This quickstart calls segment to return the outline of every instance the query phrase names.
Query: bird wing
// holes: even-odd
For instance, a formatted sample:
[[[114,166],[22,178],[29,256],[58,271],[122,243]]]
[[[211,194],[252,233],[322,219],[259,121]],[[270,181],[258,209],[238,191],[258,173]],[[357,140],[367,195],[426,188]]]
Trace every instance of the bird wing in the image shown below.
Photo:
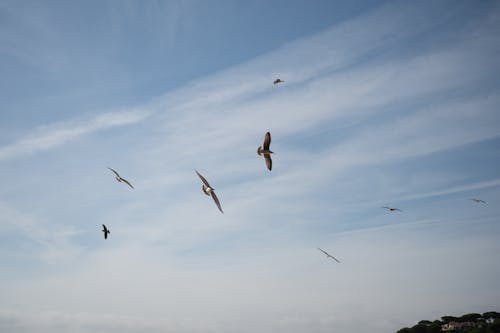
[[[104,232],[104,238],[107,239],[108,235],[108,233],[106,232]]]
[[[210,187],[210,186],[207,180],[196,170],[195,171],[203,183],[208,187]]]
[[[316,248],[322,252],[328,257],[333,259],[339,263],[341,262],[336,258],[327,252],[321,249],[322,248]]]
[[[395,212],[396,211],[402,212],[403,211],[397,208],[394,208]]]
[[[102,225],[103,227],[103,231],[107,230],[106,226],[103,224]]]
[[[276,84],[280,82],[280,81],[281,80],[277,79],[272,83],[275,84]]]
[[[127,180],[123,178],[120,177],[120,179],[128,185],[133,189],[134,189],[133,185]]]
[[[318,250],[322,252],[326,255],[328,255],[328,253],[320,248],[317,248]]]
[[[329,254],[328,253],[328,257],[332,258],[333,259],[337,262],[340,263],[340,261],[336,258],[333,256]]]
[[[110,169],[117,177],[121,178],[119,174],[117,173],[118,172],[113,169],[109,167],[107,168]]]
[[[390,211],[390,207],[386,206],[384,206],[380,208],[382,208],[389,209]]]
[[[485,203],[487,202],[481,199],[479,201],[483,203]]]
[[[272,159],[270,154],[264,154],[264,158],[265,158],[266,165],[269,171],[273,170],[272,169]]]
[[[270,132],[267,132],[265,136],[264,142],[263,145],[264,150],[269,150],[270,145],[271,141],[271,136]]]
[[[221,212],[222,213],[224,213],[221,207],[221,205],[218,198],[217,197],[214,191],[211,191],[211,195],[218,208]]]

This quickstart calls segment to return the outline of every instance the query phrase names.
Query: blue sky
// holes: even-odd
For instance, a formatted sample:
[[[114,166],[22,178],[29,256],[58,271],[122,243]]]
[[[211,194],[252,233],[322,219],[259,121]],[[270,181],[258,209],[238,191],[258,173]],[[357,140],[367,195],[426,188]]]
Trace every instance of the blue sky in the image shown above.
[[[0,2],[0,171],[3,176],[0,197],[0,329],[9,332],[390,332],[424,319],[499,309],[500,197],[500,100],[499,57],[500,6],[495,1],[420,3],[401,1],[336,2],[326,1],[219,1],[216,5],[201,1],[113,2],[6,2]],[[269,173],[256,151],[268,129],[272,133],[273,171]],[[225,212],[222,216],[209,197],[203,196],[195,168],[215,186]],[[113,167],[134,184],[135,191],[115,181],[106,166]],[[322,247],[340,259],[341,265],[326,259],[315,247]],[[100,228],[102,222],[111,229],[110,239],[104,241]],[[404,210],[393,214],[379,208],[388,204]],[[471,197],[482,197],[488,204],[474,204]],[[273,87],[276,76],[286,83]]]

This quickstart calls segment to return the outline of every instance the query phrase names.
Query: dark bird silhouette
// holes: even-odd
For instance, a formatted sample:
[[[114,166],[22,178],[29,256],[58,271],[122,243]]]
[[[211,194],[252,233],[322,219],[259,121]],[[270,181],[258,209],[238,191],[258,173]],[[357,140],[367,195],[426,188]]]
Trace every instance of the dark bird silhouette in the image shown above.
[[[401,212],[403,211],[397,208],[394,208],[386,206],[382,206],[384,207],[380,207],[383,208],[387,209],[392,212],[394,211],[397,211]]]
[[[208,196],[211,196],[213,199],[218,208],[221,212],[222,213],[224,213],[221,207],[221,205],[215,193],[214,188],[212,188],[206,179],[196,170],[195,171],[196,173],[201,180],[203,184],[202,187],[203,193]]]
[[[280,83],[284,83],[284,81],[279,78],[278,78],[272,83],[275,85]]]
[[[110,230],[103,224],[102,223],[103,228],[102,232],[104,233],[104,238],[106,239],[108,238],[108,234],[110,234]]]
[[[322,248],[317,248],[317,249],[325,254],[328,258],[332,258],[333,259],[337,262],[340,263],[340,261],[333,256],[327,252],[321,249]]]
[[[473,198],[469,199],[477,203],[482,203],[486,204],[486,202],[484,200],[476,198]]]
[[[131,183],[127,180],[123,178],[113,169],[109,167],[107,168],[109,169],[116,175],[115,179],[119,182],[123,182],[130,186],[133,190],[134,188]]]
[[[271,135],[268,131],[265,135],[265,140],[264,138],[263,146],[259,146],[257,152],[259,156],[263,155],[268,169],[270,172],[272,169],[272,163],[271,154],[273,154],[273,153],[269,148],[271,141]]]

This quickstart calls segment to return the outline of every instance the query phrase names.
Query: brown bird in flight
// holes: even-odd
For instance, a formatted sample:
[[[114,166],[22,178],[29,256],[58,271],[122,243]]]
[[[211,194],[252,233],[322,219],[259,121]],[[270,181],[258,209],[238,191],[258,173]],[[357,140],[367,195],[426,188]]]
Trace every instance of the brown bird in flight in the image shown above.
[[[196,173],[203,183],[202,188],[204,194],[212,197],[219,210],[222,212],[220,213],[224,213],[221,207],[221,205],[215,193],[214,188],[212,188],[206,179],[196,170],[195,171]]]
[[[477,203],[482,203],[486,204],[486,202],[484,200],[476,198],[473,198],[469,199]]]
[[[275,85],[280,83],[284,83],[284,81],[279,78],[278,78],[272,83]]]
[[[328,258],[332,258],[333,259],[339,263],[341,262],[338,260],[333,256],[327,252],[321,249],[322,248],[317,248],[317,249],[325,254]]]
[[[401,212],[403,211],[397,208],[394,208],[386,206],[382,206],[384,207],[380,207],[383,208],[387,209],[392,212],[394,211],[397,211]]]
[[[123,182],[130,186],[133,190],[134,188],[130,182],[123,178],[113,169],[109,167],[107,168],[109,169],[116,175],[115,179],[119,182]]]
[[[257,152],[259,156],[263,155],[268,169],[270,172],[272,169],[272,163],[271,154],[273,154],[273,153],[269,148],[271,141],[271,135],[268,131],[265,135],[265,140],[264,138],[263,146],[259,146]]]

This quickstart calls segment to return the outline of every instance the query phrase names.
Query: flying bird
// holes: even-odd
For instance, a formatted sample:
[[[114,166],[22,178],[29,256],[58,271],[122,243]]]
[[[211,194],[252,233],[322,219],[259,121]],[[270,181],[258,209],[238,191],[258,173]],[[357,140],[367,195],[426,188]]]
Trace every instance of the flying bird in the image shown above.
[[[392,212],[394,211],[397,211],[401,212],[403,211],[397,208],[394,208],[386,206],[382,206],[384,207],[380,207],[383,208],[387,209]]]
[[[103,228],[102,232],[104,233],[104,238],[106,239],[108,238],[108,234],[110,234],[110,230],[103,224],[102,223]]]
[[[123,182],[130,186],[133,190],[134,188],[131,183],[127,180],[123,178],[113,169],[109,167],[107,168],[109,169],[116,175],[115,179],[119,182]]]
[[[212,197],[214,201],[221,213],[224,213],[221,207],[221,205],[215,193],[214,188],[212,188],[206,179],[196,170],[195,171],[196,173],[203,183],[202,187],[203,193],[207,195]]]
[[[273,153],[269,148],[271,141],[271,135],[268,131],[265,135],[265,140],[264,138],[263,146],[259,146],[257,152],[259,156],[263,155],[268,169],[270,172],[272,169],[272,163],[271,154],[273,154]]]
[[[322,248],[317,248],[317,249],[325,254],[328,258],[332,258],[333,259],[339,263],[341,262],[333,256],[327,252],[321,249]]]
[[[486,202],[484,200],[476,198],[473,198],[469,199],[477,203],[482,203],[486,204]]]
[[[284,81],[279,78],[278,78],[272,83],[275,85],[280,83],[284,83]]]

